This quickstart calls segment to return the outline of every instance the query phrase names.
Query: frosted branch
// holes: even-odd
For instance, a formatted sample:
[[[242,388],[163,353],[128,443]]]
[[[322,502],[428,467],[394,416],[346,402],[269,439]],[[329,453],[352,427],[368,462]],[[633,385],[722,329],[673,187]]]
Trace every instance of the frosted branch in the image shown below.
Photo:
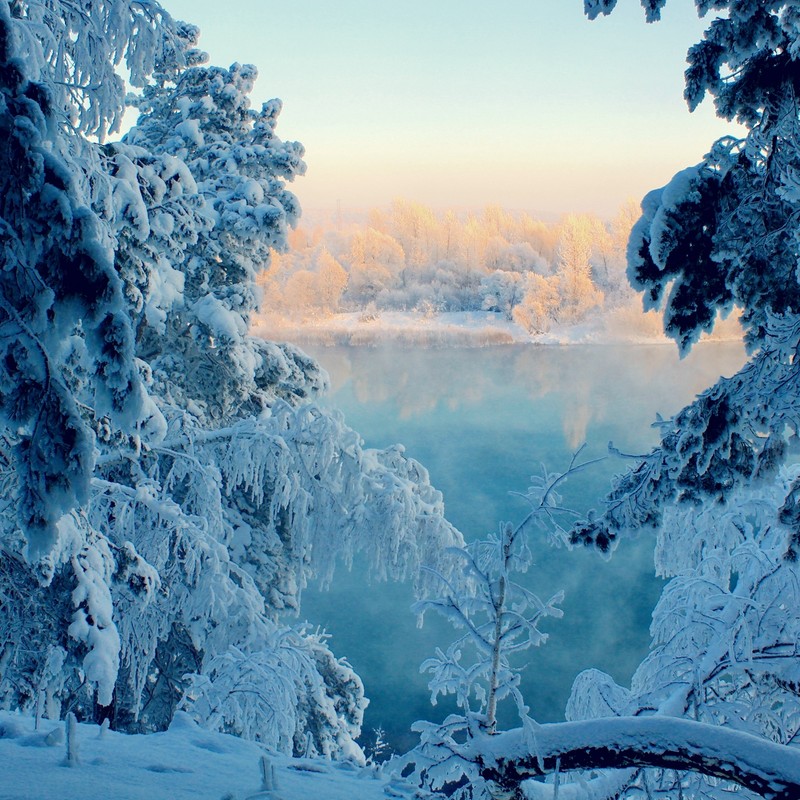
[[[757,793],[768,800],[793,800],[800,795],[800,750],[771,742],[759,737],[726,728],[682,719],[658,717],[616,717],[592,720],[542,725],[537,728],[537,753],[527,752],[521,729],[486,737],[465,746],[463,756],[481,763],[481,777],[507,789],[517,787],[523,781],[552,773],[559,762],[562,771],[646,767],[695,772],[732,782]]]

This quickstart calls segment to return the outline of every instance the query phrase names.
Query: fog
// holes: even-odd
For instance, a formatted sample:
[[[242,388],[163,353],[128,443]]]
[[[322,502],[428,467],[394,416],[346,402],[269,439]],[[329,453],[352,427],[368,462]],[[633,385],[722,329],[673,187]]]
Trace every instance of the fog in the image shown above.
[[[658,413],[669,417],[722,374],[730,375],[745,361],[741,344],[708,343],[680,362],[673,346],[517,346],[463,349],[319,348],[312,351],[331,375],[331,390],[326,402],[343,410],[348,423],[360,433],[368,446],[383,447],[399,442],[430,471],[432,483],[444,493],[447,516],[470,540],[495,530],[501,521],[519,521],[526,505],[511,492],[523,492],[543,462],[551,471],[565,468],[574,449],[585,442],[587,457],[604,455],[609,441],[628,453],[644,452],[658,441],[651,424]],[[533,716],[540,721],[560,720],[575,674],[590,666],[601,668],[625,684],[647,649],[649,618],[662,584],[652,576],[652,539],[646,535],[623,544],[608,562],[591,552],[570,552],[535,541],[536,565],[525,581],[542,596],[565,589],[564,618],[548,622],[549,642],[528,654],[521,685]],[[419,663],[453,638],[449,625],[429,615],[421,631],[409,609],[413,599],[408,585],[370,584],[357,564],[351,574],[340,572],[332,590],[321,593],[312,587],[304,593],[302,615],[331,632],[334,652],[347,658],[364,680],[371,703],[365,721],[365,740],[370,741],[372,728],[383,727],[391,744],[402,751],[414,743],[408,728],[416,719],[441,719],[451,708],[442,703],[432,709]],[[608,460],[569,484],[564,493],[567,504],[582,511],[599,507],[612,475],[626,468],[620,460]]]

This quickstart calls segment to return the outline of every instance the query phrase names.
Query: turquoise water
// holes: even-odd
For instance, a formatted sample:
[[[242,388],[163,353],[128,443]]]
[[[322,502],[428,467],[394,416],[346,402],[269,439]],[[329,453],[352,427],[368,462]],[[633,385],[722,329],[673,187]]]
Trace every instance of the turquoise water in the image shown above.
[[[552,471],[564,469],[575,449],[586,442],[586,457],[605,455],[609,441],[628,453],[644,452],[658,441],[651,424],[657,412],[668,417],[720,376],[732,374],[745,360],[741,346],[732,344],[705,344],[681,362],[671,346],[507,346],[475,349],[307,348],[330,373],[332,387],[326,402],[343,410],[348,424],[361,434],[367,446],[384,447],[398,442],[430,471],[431,482],[443,492],[448,519],[470,540],[496,530],[500,521],[522,519],[526,505],[511,492],[524,492],[542,462]],[[589,552],[570,552],[535,541],[536,565],[525,581],[542,596],[565,589],[564,619],[548,620],[549,642],[527,654],[521,685],[532,715],[541,722],[560,720],[575,674],[592,665],[610,673],[619,682],[626,683],[647,649],[650,616],[662,583],[653,577],[651,537],[624,543],[608,562]],[[328,629],[335,654],[346,657],[363,679],[371,702],[365,717],[365,738],[369,741],[372,729],[382,727],[394,749],[405,750],[416,741],[409,727],[416,719],[440,719],[453,708],[443,702],[431,708],[426,676],[419,674],[419,664],[454,638],[449,625],[429,615],[421,631],[409,609],[413,599],[408,585],[367,583],[357,565],[351,573],[340,572],[332,589],[322,593],[311,587],[304,593],[302,616]],[[598,507],[613,474],[625,468],[622,462],[608,460],[568,484],[566,503],[580,510]]]

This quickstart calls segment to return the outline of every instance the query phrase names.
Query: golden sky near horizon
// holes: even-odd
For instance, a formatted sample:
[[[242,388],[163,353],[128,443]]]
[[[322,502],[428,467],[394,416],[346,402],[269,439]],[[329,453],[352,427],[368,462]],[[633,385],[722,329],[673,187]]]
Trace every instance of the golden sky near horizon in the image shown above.
[[[490,203],[552,217],[571,210],[611,215],[628,198],[640,199],[647,190],[664,184],[677,171],[700,160],[715,139],[736,128],[715,116],[710,99],[691,115],[682,97],[686,49],[699,39],[705,24],[697,19],[692,0],[669,0],[661,23],[646,25],[638,0],[621,0],[614,14],[590,23],[583,15],[583,0],[501,0],[493,5],[473,0],[403,0],[385,5],[363,0],[296,0],[290,4],[266,0],[241,0],[236,14],[219,15],[220,6],[208,0],[178,0],[164,4],[176,16],[197,23],[203,32],[201,43],[215,63],[250,62],[260,67],[256,102],[278,95],[285,102],[278,135],[304,143],[309,172],[293,186],[305,209],[385,206],[393,197],[404,197],[436,207],[482,207]]]

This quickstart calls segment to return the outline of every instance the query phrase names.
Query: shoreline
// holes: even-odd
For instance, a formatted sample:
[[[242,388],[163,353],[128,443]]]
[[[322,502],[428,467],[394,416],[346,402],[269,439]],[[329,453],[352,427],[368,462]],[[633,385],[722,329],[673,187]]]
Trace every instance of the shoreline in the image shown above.
[[[402,347],[487,347],[517,345],[556,346],[585,345],[675,345],[674,341],[659,331],[660,319],[655,313],[650,315],[624,308],[571,325],[555,325],[546,333],[530,334],[523,327],[492,312],[440,312],[434,313],[389,311],[367,316],[362,312],[341,313],[322,318],[299,321],[262,315],[254,320],[250,334],[274,341],[288,341],[300,346],[307,345],[322,347],[374,347],[390,345]],[[712,336],[703,335],[698,343],[742,341],[741,329],[734,318],[719,322]]]

